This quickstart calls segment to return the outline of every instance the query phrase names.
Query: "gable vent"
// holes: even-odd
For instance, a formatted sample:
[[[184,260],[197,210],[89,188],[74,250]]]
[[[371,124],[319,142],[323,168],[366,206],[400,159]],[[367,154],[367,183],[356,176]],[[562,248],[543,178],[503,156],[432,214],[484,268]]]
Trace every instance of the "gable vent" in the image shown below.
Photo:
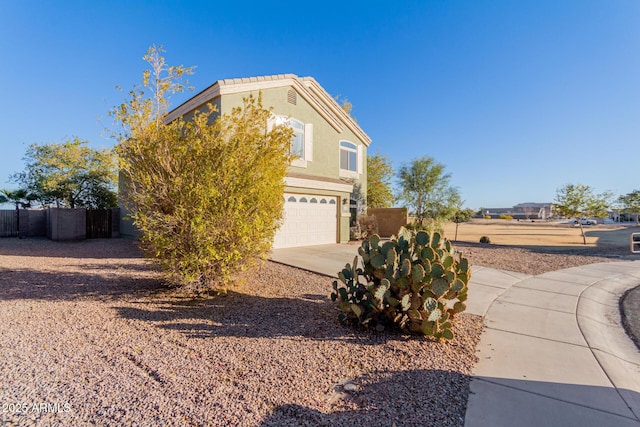
[[[287,101],[292,104],[295,105],[297,105],[297,94],[295,90],[293,89],[289,89],[287,93]]]

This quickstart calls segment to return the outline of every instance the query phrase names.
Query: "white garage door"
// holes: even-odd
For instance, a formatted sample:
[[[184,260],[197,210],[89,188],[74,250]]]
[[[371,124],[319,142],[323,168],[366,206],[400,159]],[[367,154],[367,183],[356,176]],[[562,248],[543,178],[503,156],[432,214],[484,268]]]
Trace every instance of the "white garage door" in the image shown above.
[[[335,197],[312,195],[293,194],[285,193],[284,217],[282,227],[276,232],[273,248],[279,248],[337,243],[337,201]]]

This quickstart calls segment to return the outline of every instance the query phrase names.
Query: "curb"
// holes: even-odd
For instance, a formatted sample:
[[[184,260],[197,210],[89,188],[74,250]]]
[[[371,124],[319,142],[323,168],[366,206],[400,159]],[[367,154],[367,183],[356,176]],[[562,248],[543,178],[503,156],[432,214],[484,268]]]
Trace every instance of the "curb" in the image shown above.
[[[622,317],[620,311],[620,300],[628,290],[640,285],[640,276],[624,272],[624,268],[617,268],[615,264],[593,264],[594,268],[601,265],[606,265],[609,269],[619,271],[596,282],[582,291],[578,297],[576,312],[576,319],[579,328],[590,350],[600,366],[632,413],[640,422],[640,353],[632,340],[626,333],[622,323]],[[633,262],[617,264],[631,267]]]

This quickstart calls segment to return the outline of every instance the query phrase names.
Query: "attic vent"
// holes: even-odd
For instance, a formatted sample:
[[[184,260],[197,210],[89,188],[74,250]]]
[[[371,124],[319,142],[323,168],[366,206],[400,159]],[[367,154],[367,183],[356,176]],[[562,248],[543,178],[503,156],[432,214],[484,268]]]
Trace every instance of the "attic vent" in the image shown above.
[[[297,105],[297,95],[295,90],[293,89],[289,89],[287,93],[287,101],[292,104],[295,105]]]

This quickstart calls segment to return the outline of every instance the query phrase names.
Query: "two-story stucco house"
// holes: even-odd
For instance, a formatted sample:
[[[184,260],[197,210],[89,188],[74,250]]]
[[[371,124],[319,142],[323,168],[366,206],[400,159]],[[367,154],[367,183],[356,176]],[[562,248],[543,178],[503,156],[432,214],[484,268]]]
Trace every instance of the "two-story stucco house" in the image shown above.
[[[233,107],[242,106],[242,99],[250,94],[257,96],[261,93],[264,108],[272,108],[273,120],[287,123],[293,128],[294,134],[291,150],[297,157],[290,166],[285,181],[285,198],[283,222],[274,239],[274,248],[279,248],[345,242],[349,241],[350,208],[354,184],[360,184],[363,194],[366,190],[366,160],[367,148],[371,140],[358,125],[312,77],[301,77],[291,74],[220,80],[171,111],[167,118],[168,122],[182,116],[188,117],[194,110],[203,110],[208,103],[215,105],[219,114],[230,113]]]

